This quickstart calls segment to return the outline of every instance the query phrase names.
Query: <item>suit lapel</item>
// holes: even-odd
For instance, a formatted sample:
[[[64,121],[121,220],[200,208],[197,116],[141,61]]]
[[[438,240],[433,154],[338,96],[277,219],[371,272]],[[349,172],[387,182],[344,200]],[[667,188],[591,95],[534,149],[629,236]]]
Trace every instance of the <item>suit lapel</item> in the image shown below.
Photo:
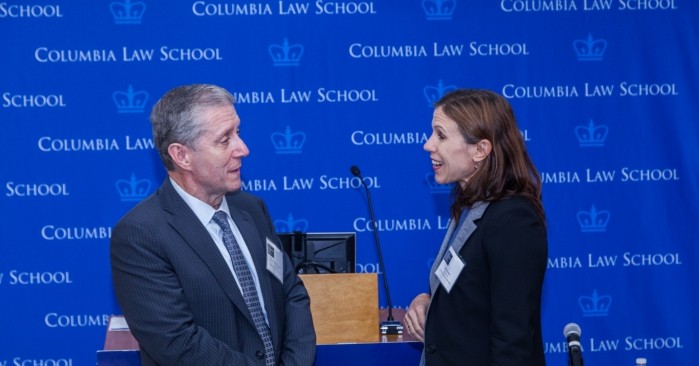
[[[229,199],[229,209],[232,218],[240,232],[252,257],[259,282],[270,329],[273,340],[277,339],[276,333],[279,331],[274,325],[279,324],[278,318],[276,320],[277,312],[274,308],[274,295],[271,283],[272,277],[267,275],[266,262],[267,258],[266,251],[266,242],[259,243],[263,240],[254,221],[246,212],[235,206],[233,201]]]
[[[451,242],[451,245],[457,253],[461,250],[470,236],[475,231],[477,227],[474,221],[481,218],[485,210],[489,206],[489,202],[478,202],[470,209],[466,219],[461,227],[456,234]]]
[[[253,325],[254,324],[238,286],[229,268],[209,233],[189,207],[174,189],[168,177],[159,190],[162,200],[163,209],[170,214],[169,221],[171,226],[203,261],[217,280],[222,290]]]
[[[459,252],[463,247],[468,239],[477,227],[474,221],[481,218],[486,209],[489,205],[489,202],[478,202],[473,205],[463,223],[456,233],[452,235],[457,228],[458,223],[453,220],[451,220],[446,234],[437,256],[432,266],[430,274],[430,291],[433,296],[438,287],[440,282],[435,273],[445,253],[449,247],[453,247],[455,252]]]

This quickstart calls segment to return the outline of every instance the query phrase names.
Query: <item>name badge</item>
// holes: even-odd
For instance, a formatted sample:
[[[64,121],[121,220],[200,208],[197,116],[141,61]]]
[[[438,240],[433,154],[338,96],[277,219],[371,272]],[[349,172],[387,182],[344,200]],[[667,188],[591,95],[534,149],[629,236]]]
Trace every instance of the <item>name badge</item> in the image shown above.
[[[268,238],[266,238],[267,255],[266,268],[272,274],[283,284],[283,254],[279,248]]]
[[[465,266],[465,264],[451,246],[449,249],[437,269],[435,273],[448,294],[450,292],[457,278]]]

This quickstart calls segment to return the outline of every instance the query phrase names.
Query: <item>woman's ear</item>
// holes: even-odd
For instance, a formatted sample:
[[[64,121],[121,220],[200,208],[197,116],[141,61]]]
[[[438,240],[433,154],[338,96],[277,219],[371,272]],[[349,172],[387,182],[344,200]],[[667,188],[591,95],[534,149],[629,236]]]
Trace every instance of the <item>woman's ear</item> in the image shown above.
[[[476,143],[476,153],[474,156],[474,161],[479,162],[487,158],[487,157],[492,151],[492,144],[489,140],[485,139],[482,139]]]

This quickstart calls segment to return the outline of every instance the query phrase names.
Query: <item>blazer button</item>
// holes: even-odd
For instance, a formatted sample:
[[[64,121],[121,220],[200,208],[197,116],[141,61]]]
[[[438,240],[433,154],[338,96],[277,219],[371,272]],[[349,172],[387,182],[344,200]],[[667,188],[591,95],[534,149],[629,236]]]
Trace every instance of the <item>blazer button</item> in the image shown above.
[[[425,350],[426,352],[432,354],[430,353],[435,353],[437,349],[436,345],[432,344],[428,344],[427,346],[426,344]]]
[[[263,359],[265,357],[265,353],[262,351],[257,351],[255,355],[256,358],[259,359]]]

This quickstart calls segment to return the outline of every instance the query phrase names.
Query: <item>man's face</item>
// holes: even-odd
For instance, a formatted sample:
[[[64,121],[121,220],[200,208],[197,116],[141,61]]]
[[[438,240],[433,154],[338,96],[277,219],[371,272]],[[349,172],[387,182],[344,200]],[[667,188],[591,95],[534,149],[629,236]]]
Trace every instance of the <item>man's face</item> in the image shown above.
[[[242,159],[249,155],[249,150],[239,135],[240,129],[240,120],[234,107],[228,106],[212,107],[204,111],[201,119],[204,132],[196,141],[194,147],[190,149],[192,160],[192,173],[194,181],[201,193],[209,197],[219,196],[229,192],[239,190],[242,185],[241,175]]]

